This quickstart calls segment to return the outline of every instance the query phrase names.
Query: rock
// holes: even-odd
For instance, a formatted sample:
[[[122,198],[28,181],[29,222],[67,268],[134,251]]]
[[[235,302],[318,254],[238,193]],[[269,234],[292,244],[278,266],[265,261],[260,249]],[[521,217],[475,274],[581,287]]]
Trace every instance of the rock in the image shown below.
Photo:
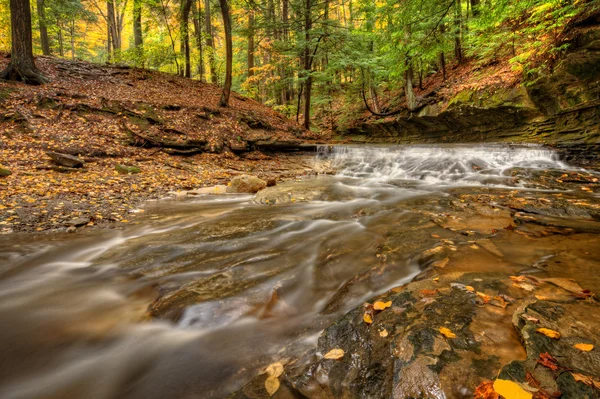
[[[74,156],[66,154],[49,151],[49,152],[45,153],[52,159],[52,161],[56,164],[60,166],[71,168],[81,168],[84,166],[84,162],[81,158]]]
[[[249,193],[253,194],[267,187],[267,182],[257,177],[253,176],[245,175],[234,177],[229,184],[227,191],[229,193]]]
[[[597,302],[572,300],[567,303],[547,300],[539,300],[523,304],[513,315],[513,323],[527,351],[527,359],[523,361],[513,361],[502,368],[498,378],[531,384],[533,380],[539,384],[539,389],[548,393],[561,392],[563,398],[600,398],[600,392],[581,382],[576,382],[573,373],[595,379],[600,375],[600,351],[596,349],[586,352],[573,347],[578,344],[592,344],[597,349],[600,344],[598,329],[600,322],[600,307]],[[546,354],[556,361],[556,372],[537,361]],[[553,339],[536,331],[539,328],[546,328],[556,331],[561,335],[559,339]]]
[[[87,224],[90,220],[89,218],[81,217],[80,218],[76,218],[71,220],[67,222],[66,223],[67,226],[75,227],[79,227]]]
[[[277,185],[277,178],[271,178],[267,179],[267,187],[272,187]]]
[[[77,231],[75,230],[77,230],[75,226],[69,226],[66,231],[69,233],[73,233]]]
[[[215,194],[215,195],[220,194],[226,194],[228,189],[229,188],[225,185],[218,185],[210,187],[205,187],[188,191],[187,194],[192,196],[196,195]]]
[[[6,177],[11,175],[13,173],[8,169],[4,168],[0,168],[0,177]]]
[[[125,165],[121,164],[116,164],[115,167],[116,171],[120,174],[136,174],[141,172],[140,168],[136,166]]]

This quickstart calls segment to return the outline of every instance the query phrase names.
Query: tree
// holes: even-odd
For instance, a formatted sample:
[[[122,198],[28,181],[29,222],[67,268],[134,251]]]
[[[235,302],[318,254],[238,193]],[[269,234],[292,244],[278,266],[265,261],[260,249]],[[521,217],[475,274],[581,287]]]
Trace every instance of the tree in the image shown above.
[[[140,62],[143,58],[143,45],[142,22],[142,0],[133,0],[133,25],[134,43],[134,47],[136,51],[136,63],[143,65],[144,64]]]
[[[44,55],[51,55],[50,43],[48,33],[47,22],[45,12],[45,0],[37,0],[38,23],[39,27],[40,35],[40,39],[42,50]]]
[[[229,104],[229,100],[232,82],[233,51],[231,21],[229,8],[227,0],[219,0],[220,2],[221,10],[225,32],[226,48],[226,66],[225,81],[219,105],[226,108]]]
[[[48,80],[37,68],[34,61],[32,46],[32,35],[31,12],[29,0],[10,0],[12,42],[11,53],[11,59],[5,70],[0,73],[0,79],[22,81],[28,84],[37,85],[48,82]]]

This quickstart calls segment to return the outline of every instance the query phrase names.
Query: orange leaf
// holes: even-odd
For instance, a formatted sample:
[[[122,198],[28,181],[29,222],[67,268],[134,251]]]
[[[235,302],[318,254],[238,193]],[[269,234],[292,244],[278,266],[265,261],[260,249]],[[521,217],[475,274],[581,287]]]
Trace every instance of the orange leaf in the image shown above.
[[[366,312],[363,316],[363,318],[364,322],[368,324],[372,324],[373,322],[371,315],[367,313]]]
[[[559,339],[560,337],[561,336],[559,332],[550,329],[544,328],[538,328],[536,331],[547,336],[548,337],[554,339]]]
[[[588,352],[594,349],[594,345],[590,344],[585,344],[582,343],[574,345],[574,348],[578,349],[585,352]]]
[[[374,303],[373,308],[376,310],[383,310],[392,306],[392,301],[385,302],[379,301],[378,301]]]
[[[549,353],[542,353],[537,361],[540,364],[552,370],[558,370],[559,366],[557,360],[552,357]]]
[[[342,358],[345,354],[344,350],[338,348],[330,350],[327,354],[324,355],[325,360],[326,359],[333,360],[337,360]]]
[[[447,338],[456,338],[456,334],[455,334],[449,329],[445,327],[440,327],[439,329],[440,333],[444,335]]]
[[[499,394],[495,392],[493,387],[494,381],[484,381],[477,387],[473,395],[474,399],[499,399]]]

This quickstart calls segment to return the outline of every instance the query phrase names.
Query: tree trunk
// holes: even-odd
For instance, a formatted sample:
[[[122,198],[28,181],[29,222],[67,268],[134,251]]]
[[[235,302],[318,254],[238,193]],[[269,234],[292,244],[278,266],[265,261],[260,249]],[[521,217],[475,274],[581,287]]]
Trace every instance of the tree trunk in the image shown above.
[[[184,0],[182,4],[181,21],[181,28],[182,50],[184,53],[185,62],[184,66],[183,75],[188,78],[191,78],[191,64],[190,53],[189,30],[189,16],[192,4],[192,0]]]
[[[405,93],[407,104],[408,109],[411,110],[415,108],[417,103],[416,98],[413,87],[413,68],[412,63],[409,63],[408,68],[405,73]]]
[[[70,30],[70,38],[71,52],[71,56],[72,60],[75,60],[75,21],[73,20],[71,21]]]
[[[254,76],[255,58],[255,54],[254,27],[255,19],[254,10],[249,9],[248,14],[248,37],[247,60],[247,79],[250,80]]]
[[[45,83],[49,80],[37,69],[34,60],[32,46],[32,29],[30,4],[29,0],[10,0],[12,42],[11,53],[11,59],[5,70],[0,73],[0,79],[9,80],[22,81],[27,84],[37,85]]]
[[[201,14],[198,6],[195,1],[192,1],[192,8],[193,22],[195,33],[195,38],[196,44],[199,54],[199,59],[197,67],[197,72],[201,81],[204,81],[204,60],[203,55],[202,32]]]
[[[214,49],[213,39],[211,19],[210,4],[210,0],[205,0],[205,22],[206,40],[206,44],[209,49],[208,55],[211,78],[211,83],[218,83],[218,79],[216,71],[215,48]]]
[[[442,75],[443,81],[446,81],[446,65],[444,52],[442,50],[439,55],[439,66],[442,72]]]
[[[232,65],[233,59],[232,38],[232,34],[230,14],[227,0],[219,0],[220,4],[223,21],[223,24],[225,32],[226,50],[226,67],[225,80],[219,105],[226,108],[229,104],[229,100],[232,82]]]
[[[59,55],[60,57],[64,57],[64,48],[63,31],[62,24],[58,18],[57,20],[57,24],[58,32],[57,32],[59,47]],[[112,42],[113,41],[109,42],[112,43]]]
[[[310,50],[310,32],[312,28],[312,14],[311,16],[312,7],[311,0],[306,0],[305,15],[305,38],[304,61],[304,72],[306,76],[306,81],[304,91],[305,96],[304,107],[304,121],[303,125],[305,129],[309,129],[310,127],[311,94],[312,88],[311,63]]]
[[[461,33],[462,17],[461,0],[455,0],[455,43],[454,50],[456,59],[459,64],[463,62],[463,56],[461,42]]]
[[[51,55],[50,43],[48,34],[47,23],[45,13],[45,0],[37,0],[38,23],[39,23],[40,38],[42,50],[44,55]]]
[[[133,26],[134,42],[134,46],[136,53],[136,64],[143,66],[143,44],[142,21],[142,0],[133,0]]]
[[[471,8],[471,12],[473,17],[478,17],[480,13],[479,7],[480,3],[480,0],[470,0]]]

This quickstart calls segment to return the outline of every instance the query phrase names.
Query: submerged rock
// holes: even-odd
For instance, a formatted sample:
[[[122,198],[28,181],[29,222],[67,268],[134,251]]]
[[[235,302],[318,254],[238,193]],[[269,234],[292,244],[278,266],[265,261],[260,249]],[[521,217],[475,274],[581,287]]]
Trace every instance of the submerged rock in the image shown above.
[[[267,182],[257,177],[248,175],[242,175],[236,177],[232,179],[227,190],[228,193],[248,193],[253,194],[267,187]]]
[[[127,165],[118,164],[116,165],[115,166],[115,170],[120,174],[136,174],[141,172],[140,168],[139,167]]]

